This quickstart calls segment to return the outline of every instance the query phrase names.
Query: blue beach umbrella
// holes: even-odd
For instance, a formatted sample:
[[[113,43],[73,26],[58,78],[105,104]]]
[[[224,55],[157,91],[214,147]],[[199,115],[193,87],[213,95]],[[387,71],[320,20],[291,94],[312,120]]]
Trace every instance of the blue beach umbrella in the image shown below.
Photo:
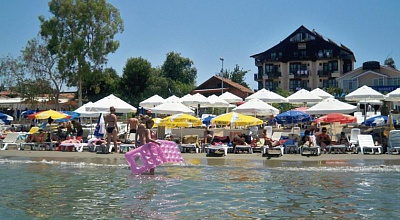
[[[76,112],[70,111],[61,111],[61,112],[70,116],[72,117],[68,118],[54,120],[57,122],[64,122],[72,120],[80,117],[80,114]]]
[[[277,115],[273,120],[280,124],[288,124],[303,123],[311,121],[311,116],[303,112],[299,111],[290,110]]]
[[[376,126],[382,126],[387,125],[388,121],[388,116],[379,115],[377,116],[371,117],[366,120],[362,123],[362,125],[375,127]],[[396,120],[393,119],[393,124],[396,124]]]
[[[209,125],[211,124],[211,119],[212,119],[216,116],[210,116],[212,115],[208,116],[202,120],[202,123],[208,126]]]
[[[28,110],[24,111],[20,114],[25,118],[27,118],[29,114],[30,115],[36,113],[36,111],[34,110]]]

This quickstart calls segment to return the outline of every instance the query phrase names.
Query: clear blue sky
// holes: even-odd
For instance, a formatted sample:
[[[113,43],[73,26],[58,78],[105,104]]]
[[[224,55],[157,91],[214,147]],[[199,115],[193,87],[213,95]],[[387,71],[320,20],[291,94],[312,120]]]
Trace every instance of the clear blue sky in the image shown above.
[[[392,0],[342,0],[330,1],[308,0],[198,0],[111,0],[110,3],[120,10],[121,16],[124,21],[125,31],[115,37],[120,41],[120,48],[113,54],[109,55],[109,61],[107,67],[112,67],[121,75],[124,66],[128,58],[141,56],[151,62],[153,67],[161,66],[165,60],[167,53],[173,51],[191,59],[198,71],[197,86],[221,70],[220,56],[224,58],[224,69],[232,70],[237,63],[244,70],[250,70],[245,79],[252,89],[256,89],[257,85],[253,79],[253,75],[257,70],[254,64],[254,60],[250,56],[264,51],[274,46],[302,25],[311,30],[315,29],[318,33],[338,43],[342,43],[353,51],[357,60],[355,67],[360,67],[364,61],[378,60],[382,65],[387,56],[391,56],[400,68],[400,1]],[[36,36],[39,31],[38,15],[49,16],[47,0],[10,0],[1,2],[0,13],[1,13],[0,28],[3,32],[0,36],[0,58],[10,54],[16,58],[28,40]]]

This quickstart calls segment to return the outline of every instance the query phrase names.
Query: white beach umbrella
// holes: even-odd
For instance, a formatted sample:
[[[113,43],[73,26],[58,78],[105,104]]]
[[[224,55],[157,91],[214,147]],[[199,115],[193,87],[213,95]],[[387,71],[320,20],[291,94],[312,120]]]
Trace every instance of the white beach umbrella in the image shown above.
[[[334,98],[334,96],[323,90],[319,88],[317,88],[315,89],[309,92],[311,92],[311,93],[320,97],[324,99],[329,98]]]
[[[109,108],[112,106],[114,107],[117,113],[123,113],[136,112],[137,109],[128,103],[115,96],[112,94],[108,96],[95,102],[91,105],[89,107],[85,107],[85,110],[91,112],[109,112]]]
[[[186,104],[184,102],[190,101],[192,99],[192,95],[190,94],[186,94],[186,95],[180,98],[180,102],[184,104]]]
[[[258,99],[250,99],[250,100],[239,106],[233,109],[232,111],[247,115],[260,116],[278,115],[279,114],[279,110],[272,106]]]
[[[315,102],[319,102],[323,100],[322,98],[304,89],[301,89],[296,92],[288,97],[287,98],[289,103],[300,103]]]
[[[150,97],[139,103],[139,107],[140,106],[144,108],[152,108],[165,102],[165,99],[160,96],[156,94],[157,95],[154,95]]]
[[[333,98],[327,98],[304,111],[308,114],[319,114],[340,113],[352,113],[357,110],[357,106],[352,105],[344,102],[342,102]]]
[[[165,102],[181,102],[180,98],[174,95],[171,96],[165,99]]]
[[[231,105],[228,102],[218,96],[217,96],[214,94],[208,97],[207,98],[209,102],[209,104],[206,104],[205,107],[217,107],[215,108],[222,107],[228,107]]]
[[[220,94],[222,95],[218,96],[229,103],[235,103],[243,101],[244,100],[240,97],[233,94],[229,92],[224,92],[226,93]]]
[[[153,108],[150,108],[151,112],[151,113],[166,114],[177,114],[181,113],[194,114],[194,110],[193,112],[191,109],[179,102],[166,102],[164,103],[159,105]]]
[[[91,112],[86,110],[87,106],[89,109],[93,104],[93,102],[88,102],[77,109],[73,111],[80,114],[80,117],[97,117],[99,116],[101,112]]]
[[[204,105],[210,104],[209,100],[206,97],[199,93],[195,93],[197,94],[192,95],[189,97],[184,98],[185,96],[181,98],[181,101],[184,105],[189,106],[196,106],[197,108],[197,105],[203,106]]]
[[[371,100],[382,100],[385,98],[384,95],[377,91],[365,85],[361,87],[350,93],[345,96],[345,99],[348,101],[352,101]]]
[[[400,101],[400,88],[397,88],[397,89],[387,94],[384,99],[386,100],[384,101]]]
[[[249,96],[245,99],[247,101],[251,99],[258,99],[267,103],[283,103],[288,102],[287,98],[284,97],[271,91],[267,90],[264,88]]]

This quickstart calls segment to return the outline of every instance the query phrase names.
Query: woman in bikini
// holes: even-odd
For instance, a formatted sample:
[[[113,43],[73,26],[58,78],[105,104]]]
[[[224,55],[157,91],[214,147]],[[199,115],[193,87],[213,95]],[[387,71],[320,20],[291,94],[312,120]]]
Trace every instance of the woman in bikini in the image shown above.
[[[105,117],[105,122],[107,134],[107,146],[109,149],[111,140],[111,138],[114,143],[115,152],[118,152],[117,140],[118,130],[117,121],[117,117],[115,114],[115,109],[112,105],[110,108],[110,114]]]
[[[152,126],[153,128],[154,122],[151,118],[147,117],[144,117],[145,128],[143,129],[144,130],[140,129],[143,124],[139,125],[139,126],[137,133],[138,137],[139,135],[139,139],[138,146],[141,146],[147,143],[152,142],[160,145],[162,144],[156,141],[156,136],[155,132],[151,131]],[[154,168],[153,168],[149,170],[150,175],[154,175]]]

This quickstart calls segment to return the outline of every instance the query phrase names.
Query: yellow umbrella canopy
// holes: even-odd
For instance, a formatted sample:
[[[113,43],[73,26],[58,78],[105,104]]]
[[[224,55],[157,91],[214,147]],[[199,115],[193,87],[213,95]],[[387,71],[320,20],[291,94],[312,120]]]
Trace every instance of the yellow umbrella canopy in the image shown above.
[[[241,114],[234,112],[228,112],[230,113],[223,114],[213,118],[211,121],[212,124],[227,126],[227,125],[234,126],[254,126],[263,124],[263,121],[259,119],[254,117]]]
[[[152,119],[154,123],[153,128],[157,128],[158,126],[158,125],[162,119],[160,118],[152,118]]]
[[[170,116],[167,117],[161,120],[160,121],[158,125],[159,126],[163,126],[172,128],[175,127],[188,127],[201,126],[202,124],[201,120],[198,118],[191,115],[182,113],[183,114],[177,114]]]
[[[58,111],[52,110],[45,110],[47,111],[42,111],[28,116],[28,118],[33,119],[45,119],[52,118],[53,120],[66,118],[70,118],[71,116],[68,115]]]

